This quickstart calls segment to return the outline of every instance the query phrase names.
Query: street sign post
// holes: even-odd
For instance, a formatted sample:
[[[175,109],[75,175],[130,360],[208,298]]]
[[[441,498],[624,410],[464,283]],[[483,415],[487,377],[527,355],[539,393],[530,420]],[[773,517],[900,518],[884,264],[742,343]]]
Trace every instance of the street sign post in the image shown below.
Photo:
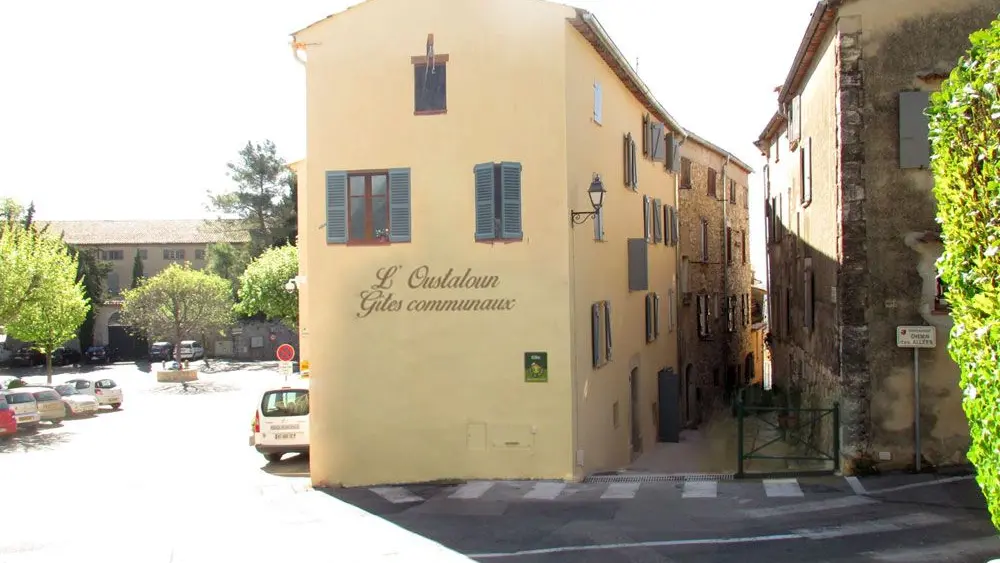
[[[922,458],[920,432],[920,388],[919,365],[919,351],[923,348],[932,349],[936,347],[936,326],[897,326],[896,335],[897,347],[913,349],[914,397],[914,435],[915,463],[914,467],[917,472],[921,472]]]
[[[284,362],[290,362],[294,359],[295,353],[294,347],[287,343],[279,346],[276,351],[276,356],[279,361]]]

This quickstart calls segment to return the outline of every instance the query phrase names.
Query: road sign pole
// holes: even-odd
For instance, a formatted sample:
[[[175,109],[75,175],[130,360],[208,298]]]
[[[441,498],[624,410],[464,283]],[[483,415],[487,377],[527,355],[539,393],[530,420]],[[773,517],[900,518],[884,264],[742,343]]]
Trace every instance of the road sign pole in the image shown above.
[[[921,449],[920,420],[920,386],[919,363],[919,348],[913,347],[913,354],[914,390],[914,437],[915,459],[915,469],[918,474],[921,470],[921,460],[922,456]]]

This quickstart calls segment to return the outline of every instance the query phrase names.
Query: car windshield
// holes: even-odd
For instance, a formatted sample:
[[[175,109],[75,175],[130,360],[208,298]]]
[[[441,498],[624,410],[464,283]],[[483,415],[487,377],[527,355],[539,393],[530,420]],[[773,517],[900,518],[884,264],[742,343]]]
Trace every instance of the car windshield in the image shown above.
[[[55,387],[55,391],[62,396],[75,395],[80,395],[79,394],[73,385],[60,385]]]
[[[59,400],[60,396],[56,391],[52,390],[45,390],[43,391],[35,392],[34,394],[36,401],[54,401]]]
[[[262,400],[261,409],[263,416],[268,417],[297,416],[304,416],[309,414],[309,403],[308,390],[300,389],[284,389],[282,390],[270,391],[265,394]]]
[[[4,395],[8,403],[13,405],[18,404],[30,403],[35,402],[34,396],[30,393],[24,392],[26,393],[11,393]]]

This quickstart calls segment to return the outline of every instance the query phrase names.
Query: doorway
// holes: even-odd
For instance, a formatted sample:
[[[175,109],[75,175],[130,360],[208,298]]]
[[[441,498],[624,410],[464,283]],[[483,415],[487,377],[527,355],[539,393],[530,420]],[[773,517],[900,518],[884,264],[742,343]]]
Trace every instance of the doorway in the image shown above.
[[[694,368],[692,364],[687,364],[684,373],[682,391],[683,389],[683,417],[685,426],[690,425],[694,420],[696,416],[695,409],[695,387]]]
[[[631,456],[633,460],[642,452],[642,445],[641,428],[639,412],[639,375],[638,368],[633,368],[630,373],[629,377],[630,397],[630,426]]]

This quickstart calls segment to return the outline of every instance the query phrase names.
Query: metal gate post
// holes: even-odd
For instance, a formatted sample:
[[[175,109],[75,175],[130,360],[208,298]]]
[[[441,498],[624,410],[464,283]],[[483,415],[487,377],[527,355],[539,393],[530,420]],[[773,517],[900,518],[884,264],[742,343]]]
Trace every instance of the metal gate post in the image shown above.
[[[834,471],[837,472],[840,470],[841,459],[840,452],[840,417],[839,402],[834,402],[833,409],[833,441],[834,449],[833,453],[834,463]]]
[[[737,439],[738,445],[738,462],[736,476],[738,478],[744,477],[744,417],[745,413],[742,400],[737,400],[737,431],[738,435]]]

